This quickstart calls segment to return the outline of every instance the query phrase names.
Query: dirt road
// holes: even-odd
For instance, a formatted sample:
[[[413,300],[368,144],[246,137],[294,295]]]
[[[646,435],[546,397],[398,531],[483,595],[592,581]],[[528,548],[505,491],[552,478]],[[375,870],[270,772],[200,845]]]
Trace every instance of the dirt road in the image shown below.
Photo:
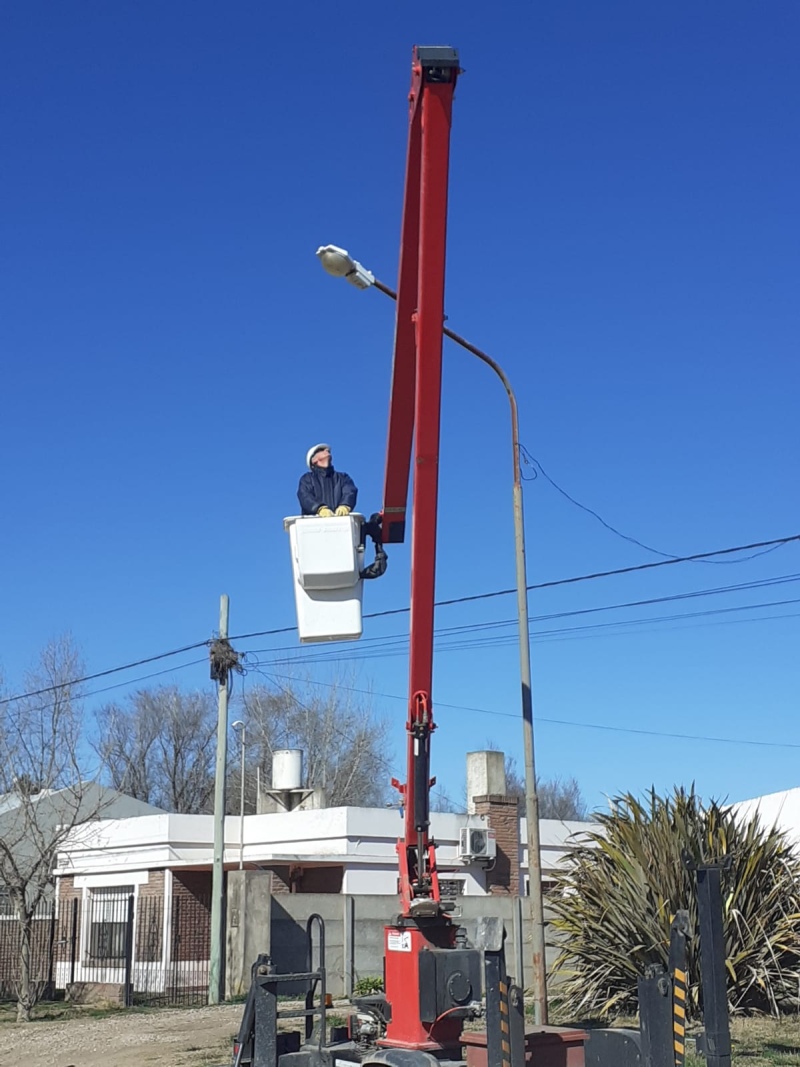
[[[0,1025],[0,1067],[209,1067],[231,1063],[231,1038],[237,1029],[241,1018],[242,1006],[238,1004],[180,1010],[119,1012],[99,1017]]]

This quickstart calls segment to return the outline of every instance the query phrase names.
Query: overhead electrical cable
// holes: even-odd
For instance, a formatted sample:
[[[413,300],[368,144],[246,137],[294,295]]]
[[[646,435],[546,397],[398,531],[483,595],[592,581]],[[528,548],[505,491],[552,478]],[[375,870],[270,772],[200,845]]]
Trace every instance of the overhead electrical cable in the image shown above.
[[[800,533],[790,536],[726,548],[709,552],[661,560],[654,562],[533,584],[527,587],[529,591],[551,588],[613,576],[631,573],[713,557],[768,547],[776,548],[800,541]],[[204,640],[60,683],[8,697],[0,698],[0,706],[67,688],[200,648],[209,646],[210,640]],[[437,601],[435,606],[442,607],[516,594],[515,588]],[[230,642],[265,636],[271,636],[295,631],[294,625],[269,630],[237,635],[229,638]],[[403,607],[363,615],[366,620],[408,613],[411,608]]]
[[[609,724],[578,721],[537,715],[537,722],[573,727],[621,733],[670,738],[703,742],[774,748],[800,748],[800,743],[724,737],[708,735],[699,735],[668,731],[651,730],[635,727],[626,727]],[[436,706],[445,708],[519,720],[519,713],[501,711],[444,702],[437,699]],[[308,684],[331,686],[370,696],[407,702],[408,696],[363,690],[338,684],[312,680]],[[277,678],[291,676],[273,675]]]

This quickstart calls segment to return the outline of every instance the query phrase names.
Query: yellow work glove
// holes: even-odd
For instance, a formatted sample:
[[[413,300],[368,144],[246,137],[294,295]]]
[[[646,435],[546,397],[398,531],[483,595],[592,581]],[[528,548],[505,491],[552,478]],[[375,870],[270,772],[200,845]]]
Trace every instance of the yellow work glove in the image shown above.
[[[335,509],[335,515],[340,517],[349,515],[351,510],[348,506],[341,505]]]
[[[332,517],[334,513],[329,507],[323,505],[316,514],[320,517]]]

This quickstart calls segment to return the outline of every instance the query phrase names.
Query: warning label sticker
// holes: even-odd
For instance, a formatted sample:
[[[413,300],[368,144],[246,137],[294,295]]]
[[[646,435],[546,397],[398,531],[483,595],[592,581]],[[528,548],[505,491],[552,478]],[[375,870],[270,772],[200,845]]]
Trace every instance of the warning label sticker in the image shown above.
[[[387,950],[398,952],[411,952],[412,948],[411,943],[411,933],[408,931],[400,931],[396,932],[389,932],[387,935]]]

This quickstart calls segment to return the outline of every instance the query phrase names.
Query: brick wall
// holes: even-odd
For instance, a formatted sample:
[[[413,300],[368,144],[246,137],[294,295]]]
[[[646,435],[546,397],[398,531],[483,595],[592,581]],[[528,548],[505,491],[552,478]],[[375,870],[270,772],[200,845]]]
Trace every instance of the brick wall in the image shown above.
[[[149,871],[148,883],[139,885],[136,904],[136,926],[134,938],[135,958],[140,962],[159,962],[163,955],[164,909],[164,892],[165,874],[163,870]]]
[[[81,901],[82,897],[82,889],[74,887],[74,876],[70,875],[60,878],[58,893],[59,936],[56,940],[54,947],[55,961],[68,961],[71,957],[73,933],[73,920],[75,924],[74,928],[76,951],[79,950],[81,933],[82,913]],[[77,906],[73,906],[73,901],[77,901]]]
[[[177,961],[196,960],[207,960],[210,956],[210,924],[212,872],[208,870],[198,871],[174,871],[172,897],[172,959]]]
[[[165,870],[150,870],[147,883],[139,886],[138,893],[139,898],[148,897],[159,897],[163,898],[165,891]]]
[[[497,854],[495,864],[487,870],[486,879],[487,891],[492,894],[517,896],[520,891],[520,875],[519,852],[520,848],[518,802],[516,798],[492,794],[474,798],[476,813],[485,816],[491,829],[495,830]]]
[[[343,880],[343,866],[308,866],[301,864],[290,864],[264,868],[272,873],[272,895],[279,895],[291,893],[341,893]]]

